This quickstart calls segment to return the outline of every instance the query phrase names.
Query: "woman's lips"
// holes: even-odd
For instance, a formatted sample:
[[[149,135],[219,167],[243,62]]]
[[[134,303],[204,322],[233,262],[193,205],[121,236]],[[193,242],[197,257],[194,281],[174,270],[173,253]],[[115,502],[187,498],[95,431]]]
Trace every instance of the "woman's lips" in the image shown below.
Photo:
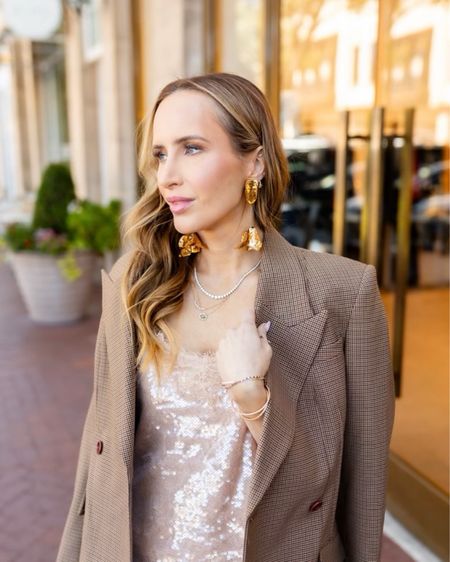
[[[182,212],[188,208],[193,202],[193,200],[177,200],[179,201],[168,202],[169,206],[170,209],[173,214],[177,214]]]

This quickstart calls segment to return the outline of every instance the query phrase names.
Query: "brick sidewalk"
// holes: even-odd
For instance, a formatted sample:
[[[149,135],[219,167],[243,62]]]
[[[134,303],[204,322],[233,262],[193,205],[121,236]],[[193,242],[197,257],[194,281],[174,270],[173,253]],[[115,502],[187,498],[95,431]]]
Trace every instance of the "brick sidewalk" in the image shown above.
[[[49,562],[54,561],[71,496],[81,430],[92,386],[93,356],[98,319],[98,310],[87,320],[71,325],[51,327],[34,324],[27,316],[8,265],[0,263],[0,393],[2,400],[0,415],[0,561],[5,562]],[[95,301],[99,302],[100,294],[97,290]]]
[[[99,289],[94,292],[91,314],[88,319],[73,325],[51,327],[34,324],[27,316],[8,265],[0,262],[0,394],[2,398],[0,417],[0,562],[54,562],[71,497],[76,463],[82,427],[92,387],[93,357],[101,298]],[[384,537],[382,562],[414,562],[391,541]]]

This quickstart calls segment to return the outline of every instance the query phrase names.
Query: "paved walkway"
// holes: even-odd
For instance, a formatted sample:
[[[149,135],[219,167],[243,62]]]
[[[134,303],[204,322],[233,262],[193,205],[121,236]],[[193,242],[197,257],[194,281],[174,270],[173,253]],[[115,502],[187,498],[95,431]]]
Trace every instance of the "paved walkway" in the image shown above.
[[[95,313],[87,320],[70,326],[49,327],[36,325],[28,318],[8,265],[0,263],[0,394],[2,400],[0,418],[0,561],[5,562],[54,562],[70,500],[82,426],[92,386],[93,356],[98,317]]]
[[[73,325],[51,327],[34,324],[27,316],[8,264],[0,263],[0,394],[2,400],[0,418],[0,562],[54,562],[71,496],[76,462],[82,427],[92,387],[93,357],[101,297],[99,288],[94,292],[90,318]],[[386,536],[383,543],[382,562],[414,562],[404,553]]]

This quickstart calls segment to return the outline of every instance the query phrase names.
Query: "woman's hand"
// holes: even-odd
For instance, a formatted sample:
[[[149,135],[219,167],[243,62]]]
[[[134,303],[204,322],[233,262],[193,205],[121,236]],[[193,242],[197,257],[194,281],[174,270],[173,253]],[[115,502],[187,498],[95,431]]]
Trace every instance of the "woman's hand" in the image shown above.
[[[257,328],[255,324],[254,310],[250,310],[245,313],[243,320],[236,328],[228,330],[220,341],[216,354],[217,366],[223,382],[230,382],[243,379],[250,376],[264,377],[269,367],[272,356],[272,349],[267,339],[267,333],[270,323],[262,324]],[[252,411],[260,407],[265,400],[266,391],[262,380],[251,379],[233,386],[229,390],[230,395],[243,411]]]

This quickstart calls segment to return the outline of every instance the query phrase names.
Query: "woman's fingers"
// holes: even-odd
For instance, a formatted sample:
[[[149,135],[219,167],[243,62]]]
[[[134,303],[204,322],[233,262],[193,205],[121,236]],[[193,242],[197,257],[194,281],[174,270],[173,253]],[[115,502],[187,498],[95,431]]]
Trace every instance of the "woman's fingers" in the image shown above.
[[[270,320],[266,322],[261,324],[258,328],[259,329],[257,330],[262,329],[265,336],[270,328],[271,323]]]
[[[260,338],[265,339],[266,339],[267,331],[267,327],[265,323],[264,323],[257,327],[257,330]]]
[[[257,329],[259,335],[262,339],[267,340],[267,333],[270,327],[270,321],[268,321],[268,322],[260,324],[260,325]]]
[[[264,353],[268,353],[271,358],[272,354],[272,350],[270,342],[268,341],[267,334],[268,330],[270,327],[270,321],[260,325],[257,329],[260,339],[260,341],[262,345],[262,349],[264,349]]]

